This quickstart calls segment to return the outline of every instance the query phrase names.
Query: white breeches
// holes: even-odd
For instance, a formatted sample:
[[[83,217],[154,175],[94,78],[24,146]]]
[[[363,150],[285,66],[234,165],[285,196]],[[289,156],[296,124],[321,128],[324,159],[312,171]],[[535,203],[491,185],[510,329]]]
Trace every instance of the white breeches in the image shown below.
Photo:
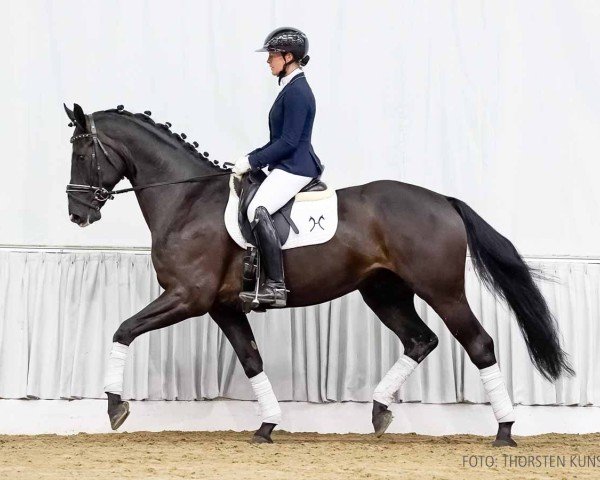
[[[312,180],[312,177],[300,176],[275,168],[271,172],[259,187],[253,199],[250,203],[247,210],[247,217],[251,223],[254,219],[255,211],[260,206],[265,207],[269,214],[273,214],[284,205]]]

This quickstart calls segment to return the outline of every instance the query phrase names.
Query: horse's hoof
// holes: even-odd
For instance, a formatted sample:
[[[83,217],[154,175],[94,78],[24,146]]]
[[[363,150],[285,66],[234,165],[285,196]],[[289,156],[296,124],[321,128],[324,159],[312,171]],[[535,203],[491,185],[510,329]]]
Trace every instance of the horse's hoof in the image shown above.
[[[505,438],[501,439],[495,439],[493,443],[492,444],[493,447],[516,447],[517,443],[511,438],[503,439]]]
[[[124,401],[112,407],[109,412],[108,412],[112,430],[117,430],[125,421],[128,417],[130,413],[129,406],[128,402]]]
[[[387,410],[379,413],[374,416],[372,421],[375,433],[378,438],[382,436],[385,432],[393,420],[393,416],[391,411]]]
[[[264,437],[260,435],[256,434],[254,434],[252,438],[251,443],[256,444],[270,444],[274,443],[270,436],[268,437]]]
[[[258,430],[254,434],[252,438],[251,443],[258,444],[273,443],[273,440],[271,438],[271,434],[276,425],[277,424],[263,422]]]
[[[516,447],[517,443],[513,440],[511,435],[511,431],[514,421],[510,422],[505,422],[499,423],[498,430],[496,437],[492,445],[495,447]]]

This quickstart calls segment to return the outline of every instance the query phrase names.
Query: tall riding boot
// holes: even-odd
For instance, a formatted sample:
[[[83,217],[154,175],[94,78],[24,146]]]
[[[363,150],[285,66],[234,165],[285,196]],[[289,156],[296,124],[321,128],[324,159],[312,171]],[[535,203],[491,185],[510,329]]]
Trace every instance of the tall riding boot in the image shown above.
[[[287,298],[287,292],[284,281],[283,260],[281,245],[272,218],[265,207],[260,206],[256,210],[254,220],[252,223],[252,230],[259,250],[261,254],[261,262],[264,266],[265,276],[265,281],[259,288],[256,296],[260,303],[274,307],[281,308],[286,306]],[[244,291],[244,300],[247,300],[246,296]]]

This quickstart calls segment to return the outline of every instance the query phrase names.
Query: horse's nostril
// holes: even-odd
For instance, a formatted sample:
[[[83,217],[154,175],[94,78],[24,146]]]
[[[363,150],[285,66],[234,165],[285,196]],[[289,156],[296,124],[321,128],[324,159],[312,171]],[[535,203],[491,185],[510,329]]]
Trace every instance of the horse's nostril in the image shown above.
[[[74,223],[75,223],[79,224],[81,221],[81,217],[78,217],[80,216],[74,214],[70,214],[70,220]]]

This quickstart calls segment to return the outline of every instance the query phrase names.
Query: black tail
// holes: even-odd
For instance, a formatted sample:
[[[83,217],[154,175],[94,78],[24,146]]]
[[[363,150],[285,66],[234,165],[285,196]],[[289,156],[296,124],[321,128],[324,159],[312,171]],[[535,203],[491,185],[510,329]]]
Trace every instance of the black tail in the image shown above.
[[[514,312],[523,335],[531,358],[536,367],[543,376],[549,380],[556,380],[563,372],[573,376],[574,372],[569,364],[566,353],[561,348],[557,330],[557,324],[533,278],[536,272],[526,264],[511,242],[495,230],[470,207],[464,202],[454,198],[446,197],[462,218],[466,228],[468,245],[477,274],[490,290],[497,293],[506,300]]]

